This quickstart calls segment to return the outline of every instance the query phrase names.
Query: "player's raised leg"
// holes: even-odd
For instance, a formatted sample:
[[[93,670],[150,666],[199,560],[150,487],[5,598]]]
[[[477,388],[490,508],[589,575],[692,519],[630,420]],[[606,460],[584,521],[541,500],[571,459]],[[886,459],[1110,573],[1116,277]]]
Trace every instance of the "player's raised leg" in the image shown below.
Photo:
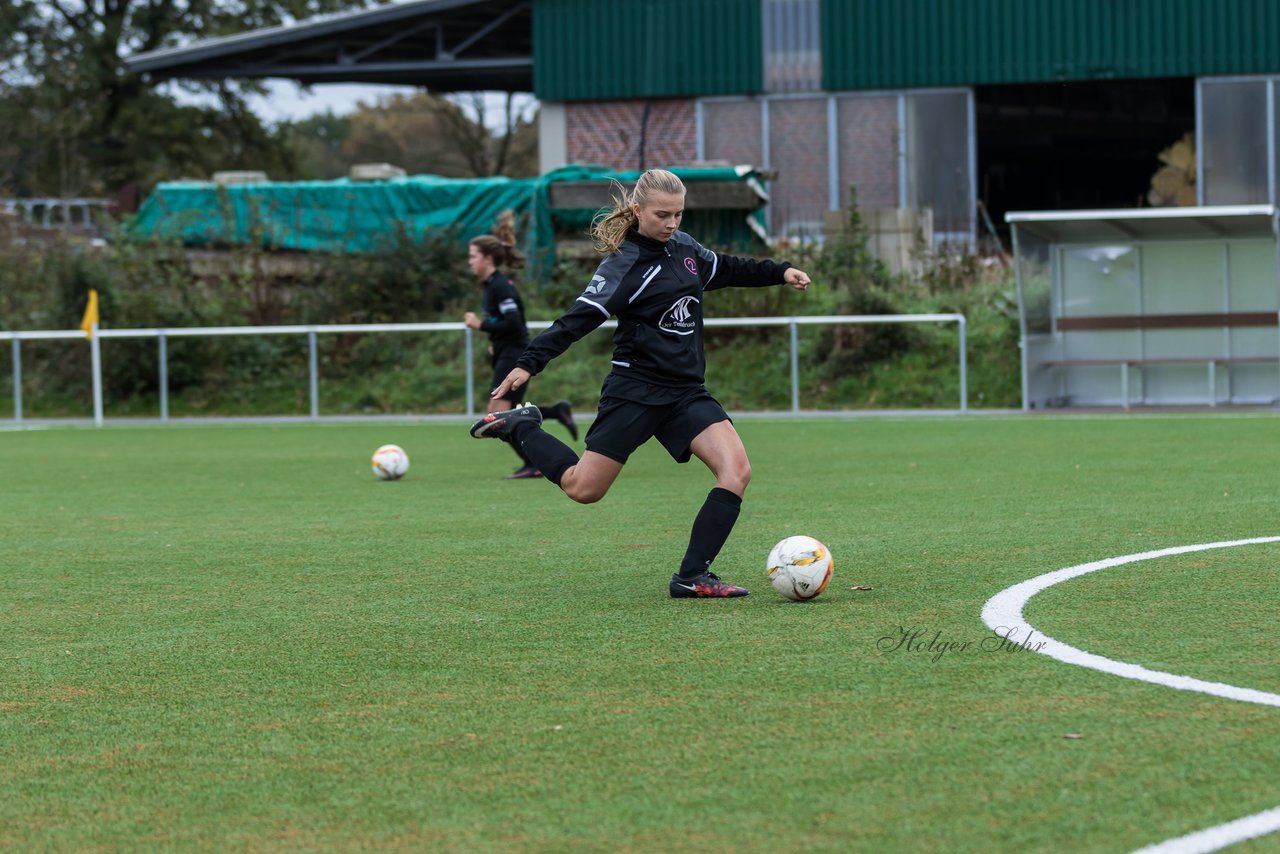
[[[539,407],[525,403],[513,408],[492,410],[471,425],[470,434],[476,438],[496,438],[510,442],[514,435],[516,428],[525,424],[536,426],[542,423],[542,414]]]
[[[574,451],[562,442],[541,429],[542,415],[538,407],[525,404],[514,409],[489,413],[474,423],[470,432],[475,438],[499,438],[512,444],[519,452],[542,472],[542,476],[556,484],[573,500],[584,504],[599,501],[607,492],[621,471],[623,464],[602,454],[586,451],[580,459]]]
[[[623,464],[604,455],[591,451],[586,451],[578,462],[564,472],[558,484],[571,499],[580,503],[593,503],[603,498],[623,468]]]
[[[508,480],[540,478],[541,474],[536,465],[529,460],[516,446],[512,444],[512,450],[521,461],[520,467],[503,478]],[[490,398],[488,406],[488,413],[502,412],[520,406],[518,401]],[[538,407],[540,416],[542,415],[542,410]]]

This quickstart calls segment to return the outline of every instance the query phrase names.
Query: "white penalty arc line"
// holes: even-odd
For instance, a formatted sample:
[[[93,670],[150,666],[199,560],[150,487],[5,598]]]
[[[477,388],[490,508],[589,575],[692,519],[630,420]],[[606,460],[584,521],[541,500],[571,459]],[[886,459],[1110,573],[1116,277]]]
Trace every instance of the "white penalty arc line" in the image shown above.
[[[1182,554],[1248,545],[1280,542],[1280,537],[1257,538],[1177,547],[1106,559],[1050,572],[1009,587],[992,597],[983,607],[982,618],[986,625],[1012,642],[1060,661],[1123,677],[1183,690],[1194,691],[1234,700],[1280,707],[1280,695],[1148,669],[1138,665],[1116,661],[1075,648],[1040,633],[1025,620],[1022,609],[1033,596],[1054,585],[1097,571],[1131,563]]]
[[[1280,542],[1280,536],[1273,536],[1175,547],[1106,559],[1053,571],[1006,588],[987,601],[981,615],[985,624],[999,635],[1032,651],[1063,662],[1118,676],[1186,691],[1193,691],[1237,701],[1280,707],[1280,694],[1201,680],[1117,661],[1076,648],[1039,633],[1024,617],[1023,610],[1031,598],[1049,587],[1103,569],[1169,556],[1249,545]],[[1203,854],[1280,830],[1280,807],[1272,809],[1141,849],[1141,854]]]

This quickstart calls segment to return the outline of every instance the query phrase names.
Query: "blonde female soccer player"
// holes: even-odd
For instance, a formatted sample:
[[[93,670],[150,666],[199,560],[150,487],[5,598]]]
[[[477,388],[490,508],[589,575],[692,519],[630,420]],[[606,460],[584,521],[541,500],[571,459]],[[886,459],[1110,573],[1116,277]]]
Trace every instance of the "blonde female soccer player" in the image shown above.
[[[667,170],[644,171],[632,192],[616,199],[612,210],[592,224],[595,246],[605,257],[576,303],[524,349],[515,366],[491,392],[495,400],[511,398],[570,345],[614,315],[618,321],[610,372],[603,384],[598,415],[587,433],[583,457],[541,429],[542,417],[536,407],[524,406],[489,413],[470,427],[476,438],[500,438],[515,446],[572,500],[589,504],[602,498],[618,476],[631,453],[655,435],[675,461],[685,463],[694,455],[713,473],[716,482],[694,520],[687,552],[669,583],[669,594],[677,598],[740,597],[749,591],[721,580],[710,568],[733,528],[752,472],[745,448],[724,408],[705,390],[702,300],[707,292],[728,286],[762,286],[786,284],[803,291],[810,283],[809,275],[785,262],[745,259],[708,250],[680,229],[686,190],[678,177]]]

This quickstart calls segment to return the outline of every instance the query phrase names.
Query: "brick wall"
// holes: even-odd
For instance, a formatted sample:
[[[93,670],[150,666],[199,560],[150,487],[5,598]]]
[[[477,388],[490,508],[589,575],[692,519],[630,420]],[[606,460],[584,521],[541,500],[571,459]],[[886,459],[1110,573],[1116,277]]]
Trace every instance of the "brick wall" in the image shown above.
[[[777,99],[770,102],[769,112],[770,168],[777,171],[777,179],[771,183],[770,225],[773,233],[781,237],[814,237],[822,234],[825,214],[829,207],[829,172],[826,98]]]
[[[621,170],[632,170],[640,167],[639,152],[645,102],[641,100],[602,102],[576,102],[567,104],[565,121],[567,157],[570,163],[594,163]],[[696,126],[694,101],[689,99],[652,100],[645,139],[644,164],[646,168],[688,164],[696,159]]]
[[[705,155],[707,160],[724,160],[734,165],[745,164],[759,166],[763,165],[763,150],[761,128],[761,106],[758,99],[725,101],[706,101],[703,106],[704,117]]]
[[[896,95],[883,96],[842,96],[837,99],[837,110],[841,207],[848,206],[850,185],[856,187],[859,206],[867,208],[881,207],[896,208],[899,204],[898,112]]]
[[[771,183],[770,228],[777,235],[820,228],[829,204],[827,101],[825,97],[770,99],[770,168],[778,173]],[[857,186],[859,206],[896,208],[899,203],[898,112],[896,95],[842,95],[837,96],[837,163],[841,206],[847,205],[849,185]],[[596,163],[620,170],[639,168],[639,143],[644,101],[623,101],[566,103],[565,131],[568,162]],[[704,159],[764,166],[760,98],[704,101]],[[652,101],[645,152],[645,167],[687,164],[697,159],[695,102],[689,98]]]

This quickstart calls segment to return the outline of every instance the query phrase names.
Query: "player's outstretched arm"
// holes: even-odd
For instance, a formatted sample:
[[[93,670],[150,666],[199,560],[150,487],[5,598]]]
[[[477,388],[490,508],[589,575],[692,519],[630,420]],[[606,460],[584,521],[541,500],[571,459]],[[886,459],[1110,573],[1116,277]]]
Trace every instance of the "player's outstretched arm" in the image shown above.
[[[492,399],[502,399],[515,398],[515,393],[530,379],[531,373],[523,368],[515,367],[491,393]]]
[[[686,234],[680,233],[678,237],[681,241],[692,245],[695,253],[702,263],[700,273],[703,279],[704,290],[711,291],[729,286],[748,287],[775,286],[781,282],[789,285],[798,290],[805,290],[811,282],[811,278],[805,271],[795,268],[788,262],[781,262],[770,259],[755,259],[714,252],[708,249]]]

